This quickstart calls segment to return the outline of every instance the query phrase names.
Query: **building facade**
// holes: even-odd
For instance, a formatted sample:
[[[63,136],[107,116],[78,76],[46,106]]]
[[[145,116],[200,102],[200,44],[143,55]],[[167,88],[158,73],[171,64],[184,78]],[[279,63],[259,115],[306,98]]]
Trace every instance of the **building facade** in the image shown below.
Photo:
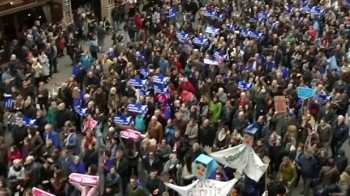
[[[69,21],[73,17],[71,7],[71,0],[1,0],[0,3],[0,64],[6,63],[8,61],[8,57],[7,50],[10,43],[13,39],[17,39],[21,38],[25,29],[33,26],[35,21],[40,21],[40,24],[58,24],[65,21]]]
[[[101,0],[101,16],[102,18],[106,17],[108,20],[108,21],[112,22],[112,19],[111,14],[112,10],[115,6],[115,0]]]

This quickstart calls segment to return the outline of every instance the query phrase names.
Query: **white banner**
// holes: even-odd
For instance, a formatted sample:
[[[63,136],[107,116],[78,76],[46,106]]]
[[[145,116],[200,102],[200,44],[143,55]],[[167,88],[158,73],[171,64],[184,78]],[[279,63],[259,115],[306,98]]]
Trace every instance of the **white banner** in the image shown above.
[[[237,179],[232,179],[231,181],[225,182],[207,179],[203,181],[197,180],[191,184],[187,186],[183,187],[174,185],[169,183],[165,183],[166,186],[174,190],[180,194],[182,196],[227,196],[230,192],[232,188],[237,181]]]
[[[265,165],[260,158],[254,151],[251,147],[244,145],[246,144],[242,144],[237,146],[216,152],[210,154],[210,156],[220,163],[228,167],[236,169],[240,172],[242,172],[246,175],[253,180],[258,181],[264,173],[266,169]]]

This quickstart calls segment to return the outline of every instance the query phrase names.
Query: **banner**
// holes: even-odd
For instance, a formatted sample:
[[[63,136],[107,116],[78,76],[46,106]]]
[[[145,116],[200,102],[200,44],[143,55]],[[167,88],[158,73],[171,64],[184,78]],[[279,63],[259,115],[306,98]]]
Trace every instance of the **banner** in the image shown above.
[[[116,124],[125,125],[132,125],[133,123],[132,117],[131,116],[127,117],[123,115],[118,115],[120,116],[116,116],[113,118],[113,122]]]
[[[32,187],[32,192],[33,196],[56,196],[52,194],[51,194],[40,189],[34,187],[33,189]]]
[[[13,109],[15,105],[15,102],[11,94],[4,94],[4,97],[5,109]]]
[[[80,116],[84,117],[88,115],[88,108],[74,107],[74,109],[75,113],[76,113]]]
[[[244,81],[240,81],[238,84],[238,89],[245,91],[249,91],[252,90],[252,84],[248,83]]]
[[[169,79],[170,78],[159,75],[156,75],[154,76],[153,77],[153,83],[155,84],[164,85],[168,85],[169,81]]]
[[[99,184],[99,176],[86,175],[84,174],[73,173],[69,175],[69,182],[71,183],[75,183],[79,184],[83,186],[90,186],[97,187]]]
[[[227,196],[230,192],[232,188],[237,181],[237,179],[232,179],[231,181],[225,182],[213,180],[208,179],[203,181],[197,180],[191,184],[187,186],[183,187],[175,185],[168,183],[164,183],[167,187],[172,189],[179,193],[182,196]]]
[[[146,68],[142,68],[140,69],[140,73],[144,78],[148,77],[149,73],[148,69]]]
[[[189,40],[189,34],[184,33],[182,32],[178,32],[176,35],[178,40],[180,41],[178,42],[184,43]]]
[[[148,83],[148,80],[144,79],[146,80],[140,79],[136,79],[134,78],[129,80],[129,84],[130,86],[139,87],[147,87]]]
[[[171,7],[167,12],[167,17],[166,15],[167,19],[175,19],[177,12],[177,11],[175,7]]]
[[[208,40],[208,39],[201,37],[195,37],[193,40],[193,44],[199,46],[203,46],[207,45],[209,41]]]
[[[137,104],[128,104],[127,108],[129,112],[132,112],[140,114],[145,114],[143,115],[147,114],[148,108],[148,106],[147,105]]]
[[[129,129],[126,130],[122,131],[121,131],[120,135],[122,138],[129,139],[129,138],[134,140],[135,141],[139,141],[141,138],[141,133],[137,131]]]
[[[231,168],[236,168],[239,172],[243,171],[243,173],[253,180],[257,182],[265,172],[266,168],[265,164],[262,161],[256,154],[252,148],[243,144],[240,144],[240,145],[230,148],[216,152],[210,154],[210,156],[220,163]]]
[[[31,119],[26,117],[22,117],[24,118],[22,119],[25,126],[30,126],[28,127],[36,126],[37,120],[35,119]]]

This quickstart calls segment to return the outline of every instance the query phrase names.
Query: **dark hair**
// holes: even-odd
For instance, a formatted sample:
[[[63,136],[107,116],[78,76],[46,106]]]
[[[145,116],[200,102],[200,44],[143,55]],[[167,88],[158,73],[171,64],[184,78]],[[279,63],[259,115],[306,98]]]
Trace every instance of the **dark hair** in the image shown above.
[[[98,170],[97,171],[97,166],[94,164],[93,164],[89,166],[89,175],[96,175]]]
[[[130,179],[138,180],[137,176],[133,175],[132,176],[131,174]]]
[[[110,157],[111,157],[111,152],[108,150],[107,150],[104,152],[105,156]]]

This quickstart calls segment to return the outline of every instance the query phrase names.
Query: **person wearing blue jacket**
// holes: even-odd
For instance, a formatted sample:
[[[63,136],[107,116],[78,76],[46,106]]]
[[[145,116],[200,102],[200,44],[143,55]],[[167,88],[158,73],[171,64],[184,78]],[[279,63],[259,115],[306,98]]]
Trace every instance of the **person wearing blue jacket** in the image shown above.
[[[312,152],[308,151],[305,151],[298,159],[296,163],[299,170],[303,179],[304,191],[300,194],[305,194],[303,195],[308,196],[310,193],[310,186],[313,180],[313,179],[317,177],[317,162],[315,158],[313,157]]]
[[[135,129],[141,133],[144,134],[146,129],[145,119],[144,115],[140,114],[136,116],[135,121]]]
[[[71,173],[73,173],[86,174],[86,170],[83,163],[80,159],[79,156],[74,156],[74,160],[71,163],[69,167],[70,174]]]
[[[86,174],[86,170],[83,163],[80,159],[79,156],[74,156],[73,160],[70,164],[69,167],[69,171],[70,175],[72,173]],[[73,186],[70,184],[69,183],[67,190],[68,188],[67,192],[73,193],[73,195],[78,195],[79,191]]]
[[[173,125],[173,123],[171,119],[170,118],[167,122],[167,124],[165,128],[165,135],[166,139],[169,144],[172,144],[175,137],[175,133],[177,128]]]
[[[90,70],[94,62],[94,58],[87,52],[89,51],[85,51],[83,55],[81,56],[80,60],[82,67],[83,70],[87,72],[88,71]]]
[[[48,124],[46,125],[45,126],[45,131],[43,135],[44,140],[45,144],[47,140],[51,140],[53,145],[56,149],[60,150],[62,149],[61,146],[59,136],[57,132],[53,131],[52,125]]]

